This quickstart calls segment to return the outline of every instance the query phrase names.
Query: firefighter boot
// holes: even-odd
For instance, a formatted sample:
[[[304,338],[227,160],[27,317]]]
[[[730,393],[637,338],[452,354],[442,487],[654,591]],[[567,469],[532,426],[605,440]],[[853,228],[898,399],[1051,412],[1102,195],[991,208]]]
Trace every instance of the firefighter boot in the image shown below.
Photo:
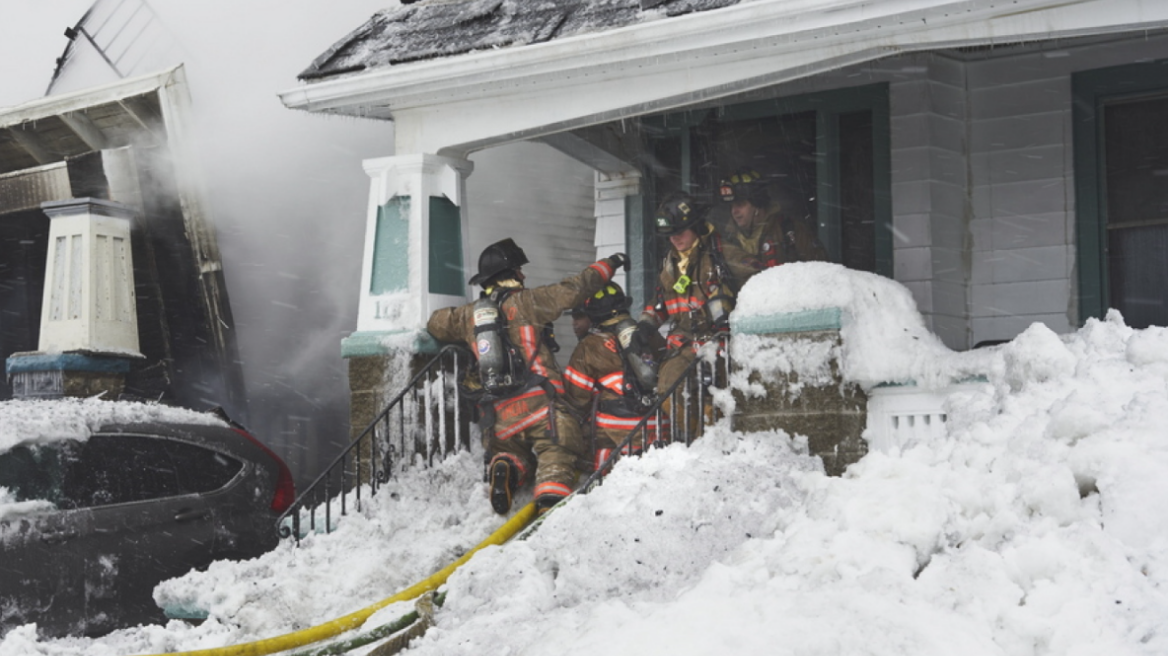
[[[496,513],[505,515],[510,511],[512,500],[512,495],[517,485],[517,473],[512,463],[503,458],[497,458],[490,467],[490,500],[492,507]]]

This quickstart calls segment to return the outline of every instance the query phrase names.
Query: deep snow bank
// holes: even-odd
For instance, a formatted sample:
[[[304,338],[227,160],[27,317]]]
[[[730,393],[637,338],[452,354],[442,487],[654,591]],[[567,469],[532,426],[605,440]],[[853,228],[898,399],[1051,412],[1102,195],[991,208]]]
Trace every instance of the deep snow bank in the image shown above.
[[[869,304],[862,292],[882,283],[858,275],[833,292],[852,315],[844,355],[855,378],[871,381],[898,375],[937,381],[974,368],[988,381],[949,397],[946,435],[890,453],[871,453],[840,478],[826,478],[801,439],[778,432],[742,434],[718,426],[688,449],[679,444],[618,464],[604,485],[556,510],[530,539],[483,551],[449,580],[449,600],[413,653],[439,655],[497,653],[568,656],[588,654],[808,654],[969,655],[1168,654],[1168,514],[1161,509],[1168,485],[1168,329],[1131,330],[1116,313],[1063,337],[1037,324],[1009,344],[976,353],[976,365],[920,336],[908,304]],[[358,609],[416,580],[486,536],[501,520],[490,513],[481,482],[480,454],[464,454],[434,469],[409,471],[381,498],[330,536],[316,536],[294,553],[289,546],[251,562],[220,565],[161,586],[159,594],[201,599],[212,606],[212,618],[198,628],[180,622],[119,632],[100,640],[37,641],[28,626],[0,641],[0,654],[129,654],[215,646],[274,635]],[[911,368],[888,360],[882,349],[923,343]],[[371,619],[381,623],[408,609],[397,606]],[[820,265],[782,274],[812,276]],[[748,363],[763,361],[766,354],[745,353]],[[741,307],[752,308],[749,284]]]

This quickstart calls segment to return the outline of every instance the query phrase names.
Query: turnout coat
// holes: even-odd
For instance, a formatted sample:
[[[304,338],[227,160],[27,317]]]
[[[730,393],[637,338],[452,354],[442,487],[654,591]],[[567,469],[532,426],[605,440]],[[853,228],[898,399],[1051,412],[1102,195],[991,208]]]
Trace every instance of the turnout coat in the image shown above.
[[[584,455],[585,447],[578,423],[563,400],[564,382],[552,350],[543,338],[544,326],[597,291],[614,273],[613,263],[607,258],[596,262],[580,273],[557,283],[529,289],[520,287],[507,294],[499,306],[506,319],[507,333],[511,343],[520,349],[532,380],[529,386],[505,398],[485,400],[479,404],[483,416],[490,419],[483,432],[489,458],[505,457],[515,464],[520,474],[520,486],[534,471],[536,484],[535,495],[569,495],[576,478],[577,460]],[[432,314],[427,324],[427,331],[438,341],[466,343],[477,353],[474,329],[474,302],[462,306],[439,309]],[[489,294],[495,289],[488,287],[482,293]]]

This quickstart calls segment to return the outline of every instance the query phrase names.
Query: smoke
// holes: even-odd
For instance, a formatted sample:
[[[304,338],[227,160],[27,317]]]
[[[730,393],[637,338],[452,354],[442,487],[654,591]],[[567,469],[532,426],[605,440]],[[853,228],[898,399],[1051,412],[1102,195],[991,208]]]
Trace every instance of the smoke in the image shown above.
[[[220,247],[249,401],[249,428],[286,458],[301,484],[348,439],[348,390],[339,341],[355,329],[368,183],[361,160],[393,154],[393,126],[389,122],[327,117],[289,110],[280,103],[276,93],[297,86],[296,74],[326,49],[381,9],[397,4],[392,0],[350,0],[340,3],[317,0],[254,0],[245,4],[228,0],[147,0],[157,16],[180,43],[189,84],[193,114],[194,151]]]

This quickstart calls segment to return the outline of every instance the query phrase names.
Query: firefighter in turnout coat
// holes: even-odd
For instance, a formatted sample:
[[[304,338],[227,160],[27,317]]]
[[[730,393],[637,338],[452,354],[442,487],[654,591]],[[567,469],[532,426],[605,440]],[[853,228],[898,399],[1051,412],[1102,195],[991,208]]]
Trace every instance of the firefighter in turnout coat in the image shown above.
[[[796,261],[824,261],[828,259],[826,250],[807,222],[791,218],[781,213],[780,206],[772,203],[764,181],[758,172],[740,171],[720,182],[717,192],[722,201],[730,204],[731,216],[723,232],[723,248],[727,263],[739,287],[755,274],[765,269]]]
[[[629,314],[630,300],[617,283],[607,283],[578,309],[591,320],[592,329],[578,342],[565,371],[567,399],[587,419],[585,430],[592,445],[592,470],[599,469],[637,426],[656,399],[657,360],[664,347],[664,340],[653,330],[648,343]],[[657,421],[667,428],[669,419],[663,415],[648,419],[644,429],[636,432],[621,454],[638,453],[657,440]]]
[[[651,330],[668,324],[667,351],[660,368],[658,390],[664,395],[696,358],[698,349],[709,341],[723,338],[729,331],[728,319],[735,302],[735,283],[721,251],[721,236],[704,218],[704,210],[689,195],[678,195],[662,203],[656,214],[655,227],[657,234],[668,237],[672,247],[664,259],[658,278],[655,304],[646,307],[640,318],[641,324]],[[673,439],[693,437],[700,433],[702,417],[711,417],[712,408],[705,407],[699,416],[696,403],[689,403],[690,412],[683,415],[674,410],[675,400],[682,396],[680,389],[662,404],[672,417]],[[682,436],[677,433],[688,430],[689,435]]]
[[[522,266],[529,263],[524,252],[509,238],[488,246],[480,256],[478,272],[469,283],[483,287],[479,302],[434,311],[426,328],[437,341],[471,344],[478,360],[478,385],[484,391],[478,403],[487,457],[491,505],[500,515],[509,512],[514,493],[534,478],[533,498],[542,513],[572,492],[578,475],[577,463],[586,450],[579,425],[563,398],[563,379],[545,334],[545,327],[567,310],[579,304],[610,280],[617,267],[628,266],[623,252],[601,260],[560,283],[525,289]],[[496,380],[497,369],[508,368],[504,379]],[[507,363],[496,367],[497,356]]]

